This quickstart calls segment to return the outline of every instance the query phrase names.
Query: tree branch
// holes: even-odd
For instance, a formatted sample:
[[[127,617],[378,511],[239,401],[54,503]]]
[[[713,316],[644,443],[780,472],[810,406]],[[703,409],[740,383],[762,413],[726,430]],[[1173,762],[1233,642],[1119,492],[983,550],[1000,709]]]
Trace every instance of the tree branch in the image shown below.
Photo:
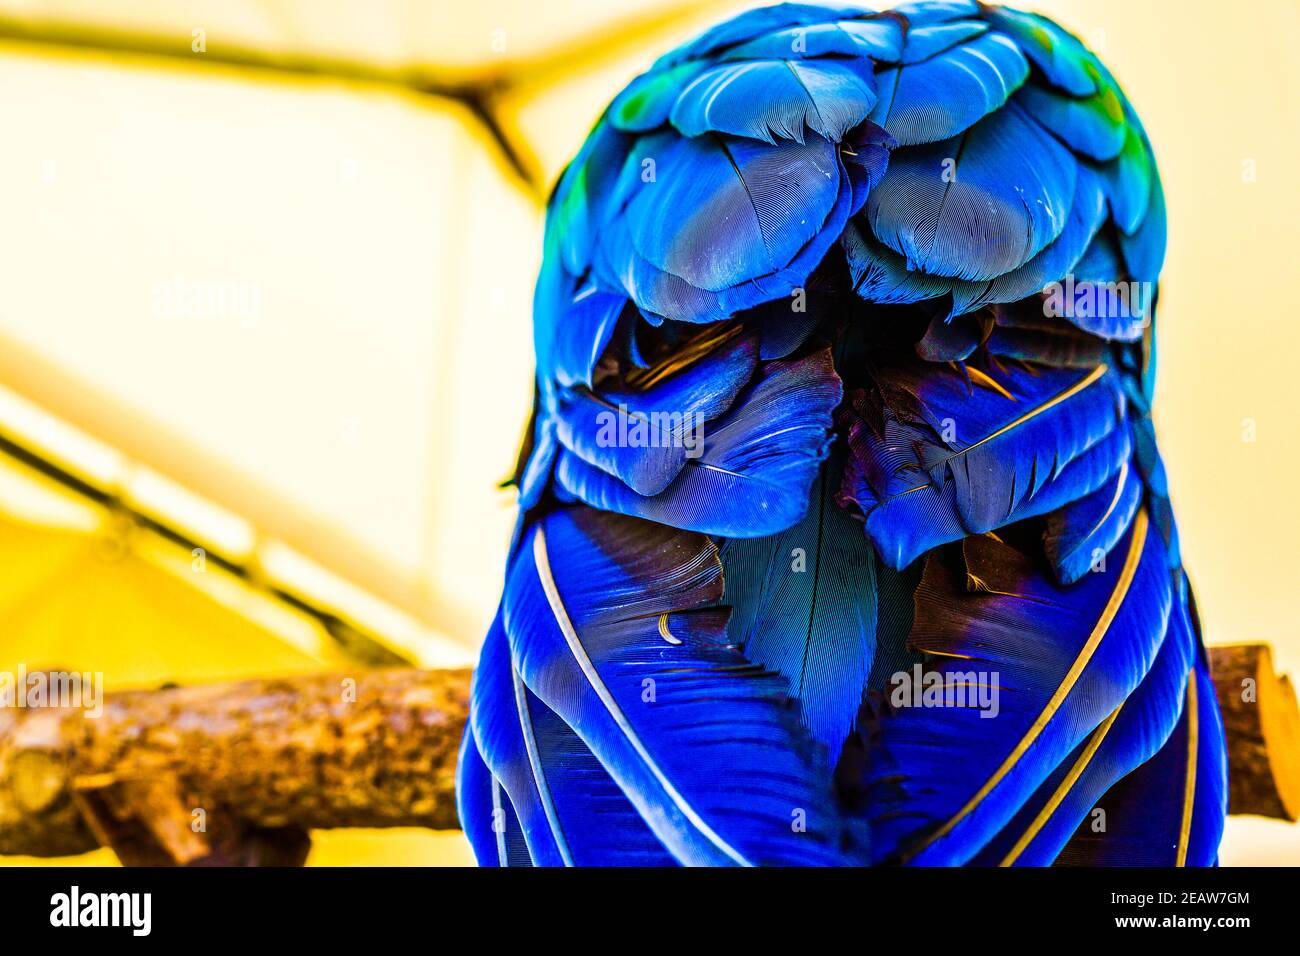
[[[469,672],[397,669],[110,694],[98,719],[76,708],[0,711],[0,852],[59,856],[109,844],[128,862],[175,863],[246,862],[245,844],[254,844],[264,863],[268,847],[291,850],[286,863],[305,853],[307,828],[420,826],[441,829],[458,828],[454,795],[456,759],[468,707]]]
[[[468,708],[469,671],[382,670],[110,694],[97,718],[77,709],[0,709],[0,853],[50,856],[80,853],[106,844],[128,865],[300,865],[308,854],[310,828],[411,826],[457,829],[454,789],[457,754]],[[1300,812],[1300,713],[1290,681],[1275,674],[1267,645],[1235,645],[1210,649],[1214,679],[1228,737],[1231,812],[1296,820]]]
[[[1269,646],[1261,643],[1210,647],[1211,668],[1229,745],[1229,812],[1233,814],[1253,814],[1295,821],[1300,817],[1300,710],[1293,685],[1285,675],[1275,675]]]

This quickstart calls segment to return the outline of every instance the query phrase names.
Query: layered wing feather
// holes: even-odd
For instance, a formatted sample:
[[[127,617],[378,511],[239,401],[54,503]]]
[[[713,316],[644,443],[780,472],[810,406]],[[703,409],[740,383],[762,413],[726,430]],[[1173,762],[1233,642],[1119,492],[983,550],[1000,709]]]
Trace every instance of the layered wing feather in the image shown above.
[[[949,865],[967,862],[1007,823],[1063,760],[1135,690],[1151,666],[1165,634],[1170,605],[1170,582],[1163,547],[1140,511],[1114,563],[1068,589],[1057,586],[1025,554],[991,536],[968,537],[958,562],[953,555],[931,556],[916,595],[916,618],[908,644],[937,658],[931,666],[946,688],[997,687],[998,710],[969,706],[905,706],[882,720],[867,774],[867,809],[876,860],[899,858],[911,863]]]
[[[517,816],[504,789],[488,768],[481,755],[471,728],[467,725],[458,757],[457,786],[457,807],[462,829],[469,841],[480,866],[532,866],[531,860]]]
[[[809,487],[827,450],[832,411],[841,399],[841,384],[833,369],[829,348],[823,347],[798,358],[763,363],[751,383],[726,415],[704,426],[702,450],[697,457],[687,458],[679,473],[663,491],[649,496],[641,495],[621,481],[566,451],[561,451],[555,472],[560,490],[600,509],[642,517],[675,527],[728,536],[756,537],[783,530],[801,518],[807,507]]]
[[[843,863],[853,861],[849,825],[831,799],[826,757],[801,731],[783,680],[746,660],[726,636],[727,610],[715,607],[722,595],[722,571],[715,546],[705,537],[590,509],[569,508],[545,516],[530,530],[510,570],[505,599],[505,624],[514,661],[526,685],[582,738],[666,847],[682,863],[723,865]]]
[[[1096,490],[1129,458],[1130,446],[1118,376],[1105,363],[1087,370],[1047,368],[984,371],[975,363],[963,369],[902,360],[875,369],[875,391],[855,394],[852,408],[842,410],[852,456],[840,494],[841,503],[853,505],[864,514],[867,532],[889,565],[900,569],[934,546],[1050,511]]]
[[[506,631],[499,615],[487,637],[472,689],[471,724],[488,768],[505,789],[535,866],[607,865],[646,866],[672,865],[676,863],[647,827],[630,802],[571,727],[533,694],[524,684],[512,662]]]
[[[1081,824],[1091,831],[1097,824],[1105,830],[1105,813],[1094,815],[1098,802],[1113,784],[1154,755],[1168,740],[1183,713],[1185,694],[1197,647],[1185,597],[1179,596],[1171,611],[1165,637],[1156,660],[1138,687],[1087,736],[1022,806],[1010,823],[983,849],[973,862],[991,865],[1050,866]]]
[[[462,767],[466,828],[483,858],[507,862],[823,863],[880,860],[1030,864],[1098,860],[1212,862],[1222,819],[1222,738],[1195,646],[1168,486],[1151,422],[1155,294],[1167,234],[1162,189],[1147,134],[1116,80],[1082,44],[1046,19],[965,0],[921,0],[886,12],[787,3],[741,15],[663,57],[613,101],[559,182],[548,207],[544,263],[534,300],[538,403],[518,472],[521,510],[501,625],[489,641],[475,695],[475,732]],[[969,708],[907,708],[849,733],[862,702],[916,663],[929,675],[996,675],[1004,710],[994,721]],[[610,421],[637,425],[678,416],[665,441],[610,440]],[[1100,839],[1074,828],[1096,805],[1125,821]],[[839,792],[869,823],[873,844],[828,793],[833,760]],[[621,836],[583,826],[597,810]],[[1183,802],[1162,780],[1181,773]],[[828,462],[833,426],[845,441]]]
[[[1056,860],[1059,865],[1105,867],[1130,866],[1215,866],[1227,808],[1226,753],[1222,721],[1203,654],[1188,675],[1182,716],[1162,748],[1153,757],[1118,782],[1096,802],[1104,812],[1105,829],[1098,829],[1085,819]]]

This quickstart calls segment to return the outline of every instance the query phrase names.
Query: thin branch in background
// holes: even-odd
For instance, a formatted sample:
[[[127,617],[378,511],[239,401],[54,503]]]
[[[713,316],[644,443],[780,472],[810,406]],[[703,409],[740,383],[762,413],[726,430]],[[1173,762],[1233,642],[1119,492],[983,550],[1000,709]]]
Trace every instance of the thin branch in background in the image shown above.
[[[191,48],[191,35],[146,34],[52,21],[33,22],[0,15],[0,40],[58,49],[163,60],[193,68],[225,67],[273,76],[330,80],[398,90],[415,96],[455,101],[464,106],[493,144],[505,165],[536,203],[545,202],[547,187],[540,165],[527,139],[499,115],[496,104],[504,94],[526,83],[550,82],[597,62],[610,60],[645,40],[646,36],[675,26],[692,14],[716,8],[721,4],[689,2],[622,19],[539,55],[498,63],[484,70],[430,66],[384,67],[354,59],[272,52],[222,42],[197,55]]]
[[[540,202],[545,189],[528,145],[517,137],[511,137],[495,118],[484,111],[483,105],[489,102],[497,81],[486,82],[414,68],[390,69],[355,60],[270,53],[251,48],[223,44],[198,55],[190,49],[190,36],[178,37],[130,33],[54,23],[32,24],[0,16],[0,40],[48,48],[156,60],[199,70],[223,67],[274,78],[296,77],[384,88],[423,98],[447,100],[463,105],[483,129],[523,188]]]
[[[229,556],[160,519],[135,508],[112,493],[87,481],[48,458],[0,432],[0,453],[61,486],[84,500],[92,502],[187,552],[202,548],[205,562],[237,578],[247,586],[314,620],[349,658],[371,666],[399,666],[413,663],[408,656],[394,650],[378,638],[306,596],[266,580],[254,563],[245,562]]]

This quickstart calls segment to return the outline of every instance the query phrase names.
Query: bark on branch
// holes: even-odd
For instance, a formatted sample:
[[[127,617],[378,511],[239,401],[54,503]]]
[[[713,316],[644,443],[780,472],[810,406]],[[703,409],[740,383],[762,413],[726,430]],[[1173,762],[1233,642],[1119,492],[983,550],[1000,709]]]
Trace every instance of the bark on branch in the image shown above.
[[[308,828],[418,826],[442,829],[457,828],[454,794],[455,763],[468,705],[469,672],[399,669],[108,694],[98,719],[76,709],[0,710],[0,852],[59,856],[109,844],[126,863],[299,863],[306,854]]]
[[[398,669],[108,694],[101,717],[90,719],[77,709],[0,710],[0,853],[49,856],[79,853],[107,844],[128,864],[300,865],[305,860],[312,828],[413,826],[456,829],[454,786],[456,757],[468,707],[469,672]],[[1229,739],[1230,811],[1296,820],[1300,812],[1300,713],[1290,681],[1275,674],[1267,645],[1237,645],[1210,649],[1214,679]]]
[[[1229,745],[1229,812],[1233,814],[1253,814],[1296,821],[1300,814],[1300,715],[1295,690],[1288,677],[1274,673],[1270,647],[1261,643],[1210,647],[1211,668]]]

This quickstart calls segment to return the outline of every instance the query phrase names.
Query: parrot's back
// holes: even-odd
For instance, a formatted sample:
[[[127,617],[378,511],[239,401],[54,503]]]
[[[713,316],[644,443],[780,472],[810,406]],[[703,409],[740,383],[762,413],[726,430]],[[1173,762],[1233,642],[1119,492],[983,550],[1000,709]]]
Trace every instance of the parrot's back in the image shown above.
[[[789,3],[740,15],[663,57],[612,101],[552,195],[534,314],[538,399],[517,481],[521,511],[502,601],[476,673],[459,787],[462,822],[482,865],[862,864],[1213,865],[1227,801],[1224,741],[1151,420],[1156,295],[1165,242],[1165,206],[1150,141],[1114,78],[1077,40],[1044,18],[963,0],[927,0],[884,12]]]

